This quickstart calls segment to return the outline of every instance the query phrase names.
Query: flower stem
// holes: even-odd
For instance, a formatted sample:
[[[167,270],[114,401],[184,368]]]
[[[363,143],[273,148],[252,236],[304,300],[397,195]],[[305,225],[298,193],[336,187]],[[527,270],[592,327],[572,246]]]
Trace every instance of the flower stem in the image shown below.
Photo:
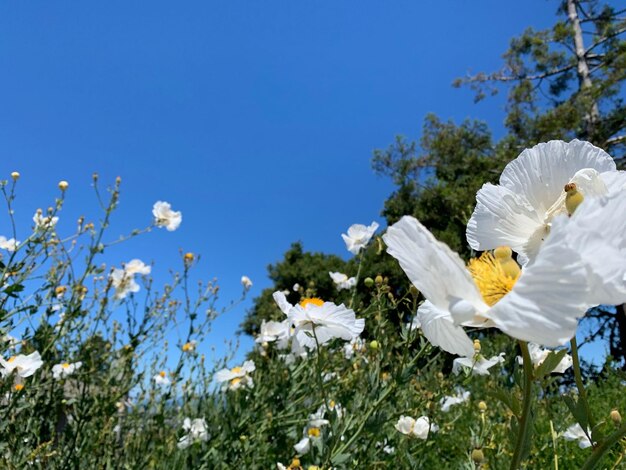
[[[574,336],[570,342],[572,355],[574,376],[579,395],[579,400],[582,401],[588,421],[588,425],[592,430],[595,426],[595,421],[592,416],[588,402],[587,396],[582,377],[578,352],[576,337]],[[587,426],[582,426],[583,430],[587,435]],[[586,436],[593,442],[590,435]]]
[[[520,348],[522,353],[524,374],[522,414],[518,419],[518,432],[516,445],[511,463],[511,470],[519,469],[524,455],[524,448],[529,439],[531,415],[533,371],[533,366],[529,351],[527,342],[519,341]]]
[[[364,254],[365,249],[361,249],[359,256],[358,267],[357,273],[355,278],[356,280],[351,299],[349,306],[349,308],[352,308],[353,306],[357,291],[358,287],[358,282],[359,282],[362,265],[362,262]]]

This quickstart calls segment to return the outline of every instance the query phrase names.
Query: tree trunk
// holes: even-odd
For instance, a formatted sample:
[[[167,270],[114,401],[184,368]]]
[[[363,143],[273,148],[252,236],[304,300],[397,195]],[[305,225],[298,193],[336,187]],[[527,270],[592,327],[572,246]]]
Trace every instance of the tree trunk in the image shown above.
[[[592,82],[584,44],[583,35],[577,8],[578,0],[567,0],[568,17],[572,27],[574,35],[574,42],[577,61],[577,72],[579,80],[580,92],[591,92]],[[585,117],[586,129],[588,136],[592,134],[595,126],[599,119],[600,114],[598,105],[595,98],[591,96],[591,109]]]
[[[626,304],[623,304],[616,307],[616,316],[617,328],[619,336],[619,347],[614,349],[612,352],[612,354],[616,360],[623,360],[622,369],[626,370]]]

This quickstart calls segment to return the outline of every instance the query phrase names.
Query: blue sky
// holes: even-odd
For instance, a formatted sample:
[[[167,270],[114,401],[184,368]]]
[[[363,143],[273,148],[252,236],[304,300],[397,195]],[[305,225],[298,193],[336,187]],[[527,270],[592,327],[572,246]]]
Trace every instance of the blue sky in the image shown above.
[[[418,138],[424,116],[429,112],[458,121],[470,117],[486,120],[497,133],[502,133],[503,96],[474,104],[471,91],[451,88],[452,80],[469,72],[497,70],[510,39],[529,26],[543,28],[553,23],[557,2],[534,0],[519,2],[497,0],[465,1],[236,1],[140,2],[127,0],[102,2],[5,2],[0,8],[0,65],[0,178],[15,170],[21,171],[16,217],[26,235],[34,209],[51,205],[59,179],[71,184],[61,224],[69,233],[78,214],[95,215],[98,206],[90,188],[92,172],[98,172],[103,185],[121,175],[123,182],[122,200],[109,237],[150,224],[152,203],[164,199],[183,212],[183,224],[177,232],[156,231],[107,252],[106,260],[113,265],[134,258],[155,262],[154,273],[157,282],[166,280],[169,267],[180,267],[179,249],[203,254],[197,275],[220,280],[223,305],[240,294],[242,273],[253,278],[252,297],[269,284],[265,266],[280,259],[292,241],[301,240],[306,249],[349,256],[339,235],[353,223],[381,222],[382,203],[393,189],[389,181],[376,177],[370,169],[371,150],[389,145],[397,134]],[[217,321],[211,338],[219,350],[223,339],[233,337],[249,302]],[[8,219],[0,216],[0,233],[8,233]]]

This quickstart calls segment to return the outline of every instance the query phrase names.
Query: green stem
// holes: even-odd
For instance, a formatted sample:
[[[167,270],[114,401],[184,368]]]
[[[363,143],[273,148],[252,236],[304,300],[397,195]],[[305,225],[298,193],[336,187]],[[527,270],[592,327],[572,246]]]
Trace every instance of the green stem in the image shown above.
[[[360,252],[358,264],[358,268],[357,273],[355,278],[356,280],[355,286],[353,287],[353,291],[350,303],[348,308],[352,308],[353,306],[357,291],[362,265],[363,256],[364,256],[365,249],[362,249]]]
[[[583,404],[587,418],[588,424],[592,430],[595,426],[595,421],[592,416],[588,402],[587,396],[582,377],[578,352],[576,337],[575,336],[570,340],[571,348],[571,354],[573,362],[573,368],[575,380],[579,395],[579,400],[581,400]],[[582,426],[586,435],[587,433],[586,426]],[[588,436],[591,441],[591,436]]]
[[[518,419],[518,432],[516,445],[510,467],[513,470],[519,469],[523,458],[525,444],[529,439],[532,397],[533,366],[529,351],[527,342],[519,341],[520,348],[522,353],[524,374],[523,401],[522,415]]]
[[[592,470],[608,450],[616,443],[626,435],[626,423],[624,423],[615,431],[604,439],[599,445],[595,446],[593,451],[585,463],[581,468],[581,470]]]

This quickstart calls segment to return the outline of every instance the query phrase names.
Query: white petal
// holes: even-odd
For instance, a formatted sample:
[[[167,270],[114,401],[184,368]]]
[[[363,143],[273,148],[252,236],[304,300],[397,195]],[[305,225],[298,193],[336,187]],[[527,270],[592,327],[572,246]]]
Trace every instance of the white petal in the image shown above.
[[[578,321],[587,309],[586,298],[588,290],[586,270],[577,251],[568,245],[566,239],[566,231],[559,228],[561,219],[557,219],[550,235],[544,243],[536,260],[524,269],[521,276],[510,293],[506,295],[484,315],[495,323],[497,327],[509,335],[521,340],[530,341],[549,347],[559,346],[570,340],[575,333]]]
[[[417,314],[417,318],[421,323],[421,328],[424,335],[430,343],[450,353],[462,356],[471,356],[474,352],[473,343],[464,331],[462,327],[455,325],[449,312],[436,307],[430,302],[426,300],[419,308]]]
[[[500,178],[500,184],[506,187],[515,193],[521,195],[535,208],[542,213],[546,212],[562,193],[564,185],[570,181],[577,171],[586,168],[592,168],[600,172],[615,171],[616,167],[613,158],[601,149],[587,142],[572,140],[571,142],[555,141],[539,144],[532,148],[526,150],[506,166]]]
[[[466,233],[468,242],[473,249],[483,251],[504,245],[509,246],[518,253],[523,253],[527,242],[543,225],[543,218],[528,202],[524,197],[503,186],[497,186],[487,183],[477,192],[477,204],[468,224]]]
[[[468,301],[478,309],[483,311],[486,307],[477,288],[459,256],[446,245],[436,240],[432,234],[420,223],[414,217],[406,216],[389,228],[383,238],[387,246],[388,253],[399,261],[400,265],[416,288],[421,291],[432,304],[441,309],[448,310],[450,303],[462,299]]]
[[[287,300],[285,294],[281,291],[277,291],[273,293],[273,298],[276,303],[280,309],[283,313],[288,314],[289,310],[293,307]]]

